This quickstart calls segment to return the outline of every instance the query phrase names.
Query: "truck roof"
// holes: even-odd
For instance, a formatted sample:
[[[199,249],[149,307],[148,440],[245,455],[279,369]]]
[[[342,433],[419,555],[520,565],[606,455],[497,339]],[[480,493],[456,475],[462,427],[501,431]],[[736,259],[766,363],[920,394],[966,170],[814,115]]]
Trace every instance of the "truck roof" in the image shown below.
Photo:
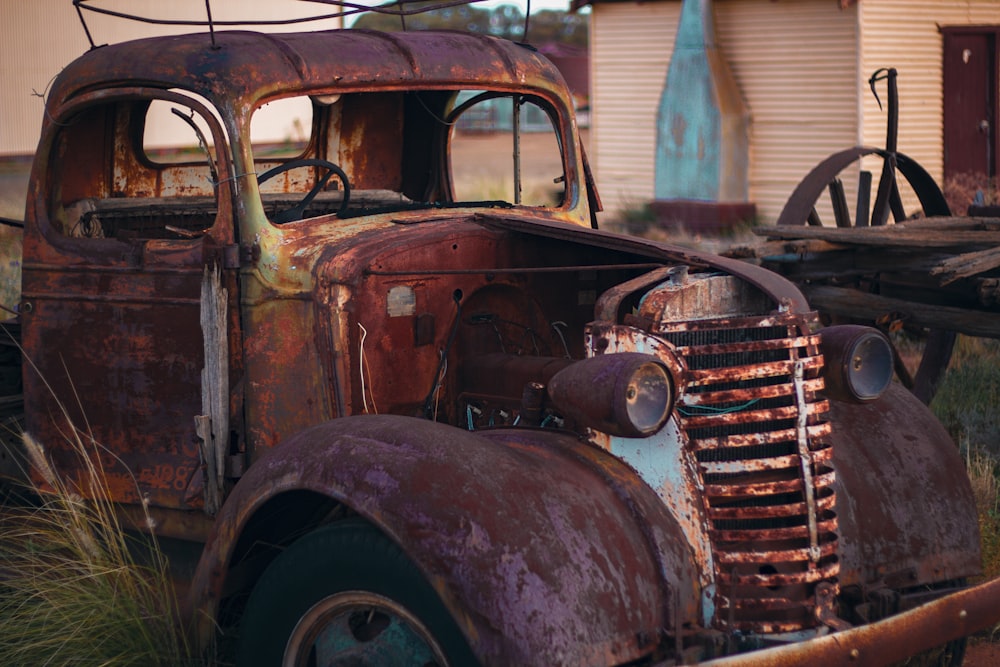
[[[529,46],[485,35],[453,31],[427,31],[391,33],[351,29],[292,33],[263,33],[247,31],[217,31],[213,42],[208,33],[154,37],[94,48],[67,66],[55,80],[48,102],[51,108],[81,93],[111,86],[147,86],[185,89],[216,101],[233,96],[256,99],[280,90],[305,91],[322,88],[385,89],[440,85],[452,87],[512,87],[556,91],[565,87],[561,73],[546,59]]]

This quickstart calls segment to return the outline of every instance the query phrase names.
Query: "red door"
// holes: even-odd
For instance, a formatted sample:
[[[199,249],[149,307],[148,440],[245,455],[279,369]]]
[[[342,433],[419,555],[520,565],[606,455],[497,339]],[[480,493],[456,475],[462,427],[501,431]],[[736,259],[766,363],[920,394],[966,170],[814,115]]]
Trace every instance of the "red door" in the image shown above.
[[[978,188],[985,190],[997,173],[998,132],[997,127],[997,45],[1000,26],[945,28],[943,32],[944,156],[944,182],[950,186],[959,185],[968,190],[970,199]]]

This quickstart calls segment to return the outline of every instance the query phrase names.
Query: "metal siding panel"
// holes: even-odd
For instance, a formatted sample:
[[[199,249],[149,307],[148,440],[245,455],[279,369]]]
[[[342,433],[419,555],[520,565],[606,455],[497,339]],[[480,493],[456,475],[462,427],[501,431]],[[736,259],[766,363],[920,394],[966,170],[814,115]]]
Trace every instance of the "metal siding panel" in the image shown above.
[[[613,219],[623,209],[638,208],[653,197],[653,182],[656,111],[673,46],[680,6],[679,2],[595,4],[591,19],[592,99],[592,145],[595,176],[609,218]]]
[[[795,186],[814,165],[828,154],[857,142],[857,102],[852,90],[856,75],[857,20],[854,7],[841,11],[836,3],[823,0],[760,2],[745,0],[723,0],[717,4],[717,27],[719,40],[751,109],[752,119],[751,149],[753,156],[750,175],[751,197],[756,204],[761,222],[770,223],[775,220]]]
[[[793,188],[811,167],[829,153],[857,143],[856,57],[857,29],[856,8],[841,10],[831,0],[784,0],[776,3],[752,0],[719,0],[716,4],[717,37],[752,115],[750,192],[762,222],[773,222]],[[594,162],[597,180],[610,220],[623,208],[636,208],[653,197],[653,158],[656,108],[667,69],[680,7],[680,2],[632,3],[596,3],[592,17],[592,93]],[[789,62],[797,66],[790,76]]]
[[[860,4],[862,15],[862,68],[865,78],[880,67],[895,67],[898,71],[898,83],[900,102],[898,143],[899,149],[919,162],[943,188],[943,114],[942,39],[939,28],[945,26],[1000,24],[1000,0],[967,0],[959,2],[941,2],[934,0],[867,0]],[[883,146],[885,141],[885,116],[866,87],[866,83],[860,82],[863,105],[863,138],[866,145]],[[917,208],[916,197],[909,193],[903,199],[908,212]],[[871,168],[880,168],[877,161],[870,161]],[[884,87],[879,90],[884,97]]]
[[[4,4],[6,27],[0,53],[0,120],[0,155],[31,155],[37,144],[44,104],[40,96],[64,64],[86,50],[87,42],[70,3],[59,1],[57,10],[55,0],[44,0],[36,3],[21,2]]]

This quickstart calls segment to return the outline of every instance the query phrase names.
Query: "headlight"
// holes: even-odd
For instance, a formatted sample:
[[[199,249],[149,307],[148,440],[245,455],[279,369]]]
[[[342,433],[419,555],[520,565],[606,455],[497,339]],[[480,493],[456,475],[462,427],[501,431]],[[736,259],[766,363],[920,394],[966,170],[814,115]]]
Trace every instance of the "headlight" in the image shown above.
[[[879,398],[889,386],[893,375],[893,352],[890,343],[882,333],[873,328],[856,325],[840,325],[826,328],[821,331],[823,356],[825,361],[825,382],[828,394],[831,398],[855,402],[868,402]]]
[[[613,435],[628,437],[646,437],[660,430],[672,412],[674,397],[674,382],[666,366],[655,356],[639,353],[614,353],[581,360],[560,371],[550,380],[548,388],[551,399],[564,415],[580,425]]]

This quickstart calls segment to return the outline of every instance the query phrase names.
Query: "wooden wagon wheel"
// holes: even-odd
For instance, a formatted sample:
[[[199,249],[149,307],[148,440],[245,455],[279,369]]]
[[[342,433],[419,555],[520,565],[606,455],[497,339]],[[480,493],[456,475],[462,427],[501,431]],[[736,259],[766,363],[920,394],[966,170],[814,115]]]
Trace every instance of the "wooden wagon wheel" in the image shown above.
[[[864,227],[890,224],[904,220],[906,216],[899,193],[897,173],[903,177],[917,196],[924,216],[950,216],[951,212],[942,191],[932,177],[915,161],[895,149],[898,124],[898,98],[895,82],[895,69],[877,71],[869,81],[874,92],[876,82],[885,78],[889,83],[889,115],[885,149],[857,146],[832,155],[818,165],[800,182],[787,202],[777,221],[778,226],[824,225],[814,206],[827,191],[836,227]],[[912,376],[896,354],[896,371],[901,381],[924,403],[929,403],[938,387],[950,360],[956,336],[955,331],[931,329],[926,332],[925,348],[916,374]],[[870,206],[872,178],[870,172],[860,171],[857,203],[853,219],[840,175],[842,171],[866,156],[880,156],[883,162],[874,204]]]

